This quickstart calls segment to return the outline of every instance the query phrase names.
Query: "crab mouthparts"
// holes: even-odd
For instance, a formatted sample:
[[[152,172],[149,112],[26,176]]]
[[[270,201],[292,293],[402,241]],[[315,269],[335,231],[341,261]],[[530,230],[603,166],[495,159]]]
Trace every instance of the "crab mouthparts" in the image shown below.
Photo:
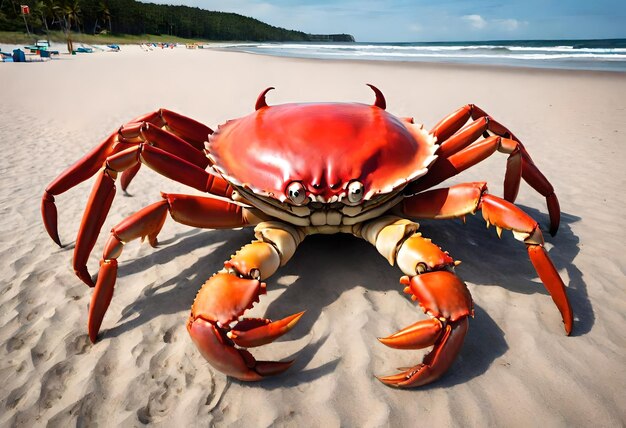
[[[335,203],[339,201],[339,195],[335,194],[330,196],[327,198],[323,195],[316,195],[310,194],[311,202],[315,203],[316,202],[324,204],[331,204]]]
[[[322,225],[338,226],[342,224],[343,213],[334,209],[317,209],[312,212],[310,216],[311,224],[314,226],[324,226]]]

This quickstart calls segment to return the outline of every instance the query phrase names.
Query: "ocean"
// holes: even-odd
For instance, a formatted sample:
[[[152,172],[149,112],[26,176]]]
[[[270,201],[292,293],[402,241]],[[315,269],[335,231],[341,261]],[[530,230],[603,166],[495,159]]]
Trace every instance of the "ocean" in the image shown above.
[[[611,39],[609,40],[533,40],[509,41],[398,43],[291,43],[249,43],[223,44],[223,48],[259,54],[307,58],[431,62],[509,66],[543,68],[626,72],[626,39]]]

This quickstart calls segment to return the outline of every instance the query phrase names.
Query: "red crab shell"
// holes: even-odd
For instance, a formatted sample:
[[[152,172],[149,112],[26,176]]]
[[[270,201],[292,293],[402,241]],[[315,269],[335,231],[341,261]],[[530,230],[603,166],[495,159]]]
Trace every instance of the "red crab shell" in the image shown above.
[[[427,168],[435,158],[435,138],[418,125],[414,125],[410,119],[399,119],[378,106],[355,103],[296,103],[268,106],[263,102],[255,112],[239,119],[230,120],[211,135],[206,146],[208,155],[215,169],[234,185],[246,187],[258,194],[272,197],[282,201],[286,200],[286,187],[293,181],[300,181],[310,194],[329,200],[333,195],[343,196],[350,181],[359,180],[364,186],[366,200],[374,195],[389,193],[427,172]]]

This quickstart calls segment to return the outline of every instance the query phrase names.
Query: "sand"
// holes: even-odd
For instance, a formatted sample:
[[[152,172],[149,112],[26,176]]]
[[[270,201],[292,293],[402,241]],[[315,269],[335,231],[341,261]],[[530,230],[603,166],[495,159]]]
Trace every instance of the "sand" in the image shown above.
[[[2,155],[0,162],[0,384],[0,426],[184,426],[514,426],[623,426],[626,422],[626,319],[625,190],[626,82],[625,74],[399,63],[299,60],[218,51],[178,49],[146,52],[130,45],[115,53],[69,56],[39,64],[0,64],[0,140]],[[423,233],[464,263],[456,269],[473,294],[476,312],[460,356],[446,376],[430,386],[412,390],[391,389],[373,377],[420,361],[424,352],[390,350],[375,340],[424,317],[398,285],[399,270],[388,265],[369,244],[349,236],[317,236],[306,239],[293,259],[269,281],[269,292],[252,313],[277,318],[306,309],[305,316],[293,331],[277,342],[254,351],[259,358],[284,359],[297,354],[296,364],[284,375],[255,384],[233,381],[210,367],[197,352],[184,327],[190,305],[199,287],[233,252],[253,238],[251,230],[197,230],[167,220],[158,250],[135,242],[127,245],[120,261],[119,281],[97,344],[91,345],[86,334],[87,309],[92,291],[74,276],[71,266],[73,241],[93,181],[86,182],[58,197],[61,239],[67,246],[60,249],[48,238],[40,219],[40,199],[45,186],[63,170],[128,119],[164,106],[213,126],[252,111],[257,94],[268,85],[278,88],[267,96],[270,104],[292,101],[374,101],[366,82],[383,89],[390,112],[431,126],[448,113],[469,102],[476,103],[515,132],[552,183],[561,201],[562,223],[556,238],[545,234],[550,255],[567,285],[576,320],[571,338],[564,335],[559,314],[528,261],[524,247],[505,232],[502,240],[476,216],[463,225],[460,221],[422,222]],[[131,197],[118,194],[103,230],[159,198],[159,191],[195,193],[144,168],[130,187]],[[506,156],[496,155],[450,182],[488,181],[492,193],[501,195]],[[524,184],[516,202],[543,225],[548,221],[544,199]],[[102,234],[88,263],[95,273],[107,233]]]

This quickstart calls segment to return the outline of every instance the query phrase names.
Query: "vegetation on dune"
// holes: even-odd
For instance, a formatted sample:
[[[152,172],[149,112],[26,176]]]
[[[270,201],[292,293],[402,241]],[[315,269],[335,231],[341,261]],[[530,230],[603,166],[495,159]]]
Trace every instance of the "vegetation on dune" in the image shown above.
[[[107,45],[110,44],[118,44],[159,43],[179,43],[183,44],[192,43],[212,43],[204,39],[196,38],[192,39],[166,35],[160,35],[142,34],[136,35],[118,34],[102,33],[94,35],[72,31],[71,38],[74,43]],[[35,39],[47,39],[52,42],[66,43],[66,35],[61,31],[50,31],[47,36],[43,35],[28,35],[25,30],[18,32],[0,31],[0,43],[4,44],[25,45],[29,45],[33,43]]]
[[[103,34],[138,35],[150,34],[189,39],[254,41],[354,41],[353,37],[347,34],[327,35],[314,35],[272,26],[255,19],[232,13],[216,12],[185,6],[159,5],[151,3],[143,3],[132,0],[0,0],[0,31],[14,32],[26,30],[20,5],[28,5],[31,13],[25,16],[29,31],[38,34],[49,34],[54,30],[62,32],[70,47],[74,34]]]

